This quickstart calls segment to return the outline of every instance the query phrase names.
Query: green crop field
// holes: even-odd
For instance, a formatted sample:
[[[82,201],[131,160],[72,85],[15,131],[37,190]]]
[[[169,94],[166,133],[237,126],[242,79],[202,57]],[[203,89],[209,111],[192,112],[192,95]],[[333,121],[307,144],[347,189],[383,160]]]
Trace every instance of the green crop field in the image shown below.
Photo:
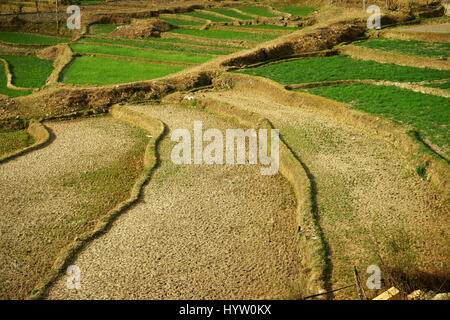
[[[160,17],[159,19],[166,22],[173,24],[171,25],[180,26],[199,26],[205,24],[200,22],[195,21],[187,20],[179,18],[165,17]]]
[[[150,63],[135,61],[127,61],[110,58],[85,56],[83,57],[77,57],[68,68],[63,75],[63,82],[73,84],[84,84],[101,85],[114,84],[147,80],[162,77],[169,74],[181,71],[185,67]]]
[[[262,7],[238,7],[239,10],[249,14],[265,17],[276,17],[278,16],[270,12],[268,8]]]
[[[71,44],[71,47],[74,52],[82,54],[93,53],[105,54],[118,56],[147,59],[163,61],[169,61],[188,63],[202,63],[207,61],[213,58],[213,56],[198,55],[178,53],[173,53],[158,51],[136,50],[128,48],[120,47],[96,45],[84,44]]]
[[[12,81],[13,84],[18,87],[31,88],[39,88],[45,85],[46,80],[53,70],[53,61],[40,59],[34,56],[0,55],[3,58],[7,61],[10,66],[10,70],[13,76]]]
[[[306,6],[301,7],[295,6],[280,6],[276,8],[279,10],[279,11],[288,13],[293,15],[296,16],[304,17],[309,15],[312,12],[316,10],[315,8]]]
[[[242,25],[236,27],[247,29],[258,29],[277,30],[286,30],[290,31],[294,30],[298,30],[300,28],[294,27],[287,27],[275,25]]]
[[[1,63],[0,66],[0,94],[5,95],[11,97],[15,97],[27,95],[31,93],[31,91],[17,90],[15,90],[7,88],[7,80],[5,71],[3,63]]]
[[[436,88],[450,90],[450,81],[445,81],[447,82],[439,83],[426,84],[423,86]]]
[[[340,85],[326,86],[308,89],[308,92],[342,102],[351,103],[352,107],[369,113],[382,116],[400,123],[409,125],[419,132],[421,136],[426,137],[433,143],[440,147],[448,150],[450,142],[450,132],[448,127],[450,123],[450,99],[442,97],[414,92],[412,91],[391,86],[380,86],[365,84],[353,84],[351,85]],[[450,155],[449,151],[446,155]]]
[[[296,60],[274,64],[257,68],[248,69],[239,71],[246,74],[266,77],[278,82],[285,84],[291,84],[315,82],[339,80],[369,79],[378,80],[401,81],[399,82],[420,81],[446,79],[450,78],[450,71],[444,71],[432,69],[426,69],[388,64],[383,64],[371,61],[367,61],[352,59],[346,56],[332,56],[334,57],[304,59]]]
[[[0,32],[0,41],[11,43],[23,44],[42,45],[56,45],[60,43],[66,43],[70,41],[70,39],[58,38],[54,37],[42,36],[21,33],[5,32]]]
[[[236,31],[224,30],[208,30],[186,29],[176,29],[169,32],[174,33],[193,36],[209,38],[229,40],[243,40],[259,42],[268,41],[276,38],[280,35],[266,34],[262,34]]]
[[[165,43],[146,41],[124,40],[115,39],[95,38],[84,38],[79,41],[85,43],[87,42],[92,43],[101,43],[115,45],[123,45],[130,46],[138,48],[143,48],[159,50],[165,50],[182,52],[191,53],[210,54],[215,55],[225,55],[230,53],[230,49],[222,50],[217,48],[205,46],[204,48],[198,48],[190,47],[186,46],[174,45],[170,43]]]
[[[256,19],[250,16],[244,15],[240,13],[230,9],[209,9],[208,11],[216,12],[217,13],[227,16],[235,18],[241,20],[253,20]]]
[[[402,54],[408,55],[421,56],[435,58],[443,57],[444,58],[448,58],[450,53],[450,43],[434,42],[415,41],[379,39],[368,40],[368,41],[356,43],[359,46],[386,51],[390,51]]]
[[[89,30],[91,34],[106,34],[110,33],[116,29],[116,28],[121,25],[115,24],[96,24],[89,27]]]
[[[213,22],[228,22],[232,21],[231,19],[219,17],[212,14],[207,14],[199,12],[190,12],[188,13],[183,13],[183,15],[188,16],[194,17],[202,19],[209,20]]]

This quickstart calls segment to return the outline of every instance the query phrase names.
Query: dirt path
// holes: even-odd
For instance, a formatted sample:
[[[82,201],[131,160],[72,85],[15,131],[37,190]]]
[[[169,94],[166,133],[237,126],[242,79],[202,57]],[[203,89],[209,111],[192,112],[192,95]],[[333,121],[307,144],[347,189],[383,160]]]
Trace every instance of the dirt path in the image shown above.
[[[450,32],[450,23],[444,23],[440,24],[428,25],[423,25],[408,27],[403,27],[395,28],[392,30],[399,31],[422,32],[437,33],[445,33],[449,34]],[[449,39],[450,41],[450,37],[449,35]]]
[[[138,148],[137,141],[146,137],[139,138],[132,127],[110,117],[60,122],[47,122],[46,126],[52,131],[54,141],[47,146],[0,165],[0,298],[25,298],[52,264],[59,251],[81,231],[92,216],[90,210],[102,212],[103,205],[96,207],[96,192],[91,192],[90,186],[76,183],[81,176],[87,179],[97,173],[109,173],[108,168],[112,167],[133,149]]]
[[[107,233],[87,246],[73,263],[81,269],[81,290],[76,292],[66,289],[66,276],[61,277],[50,291],[49,299],[231,299],[292,298],[299,295],[294,290],[299,274],[299,263],[295,248],[295,199],[291,186],[280,175],[261,176],[258,165],[174,165],[169,156],[175,143],[170,140],[171,131],[178,128],[192,129],[194,120],[203,120],[203,129],[212,128],[223,130],[237,126],[201,111],[166,105],[129,107],[159,119],[167,125],[169,132],[158,146],[161,163],[144,190],[142,200],[134,207],[120,216]]]
[[[197,97],[208,97],[258,113],[270,120],[276,128],[280,128],[280,135],[298,157],[304,162],[311,174],[318,216],[329,247],[330,269],[328,282],[330,288],[337,288],[353,282],[352,266],[356,265],[364,274],[367,267],[372,264],[378,264],[384,272],[387,265],[400,268],[404,271],[412,271],[435,272],[439,274],[448,269],[448,252],[445,247],[448,240],[448,209],[441,206],[439,197],[426,182],[413,173],[406,171],[404,157],[392,146],[355,129],[338,123],[331,119],[310,110],[282,105],[254,91],[240,91],[236,90],[224,92],[198,93]],[[357,298],[353,288],[336,293],[337,298]],[[380,265],[380,258],[385,262],[386,266]]]

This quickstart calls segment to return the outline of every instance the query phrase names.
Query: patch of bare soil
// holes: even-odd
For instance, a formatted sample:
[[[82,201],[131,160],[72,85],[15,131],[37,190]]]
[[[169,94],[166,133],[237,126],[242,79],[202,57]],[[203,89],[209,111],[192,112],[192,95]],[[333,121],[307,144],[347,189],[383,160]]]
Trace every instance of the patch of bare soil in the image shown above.
[[[51,267],[60,250],[78,235],[92,227],[92,223],[125,197],[133,184],[133,171],[138,171],[147,139],[141,131],[109,117],[61,122],[47,122],[46,126],[51,130],[54,139],[48,146],[9,161],[0,165],[0,283],[0,298],[5,299],[22,299],[29,295],[30,291]],[[119,171],[120,165],[127,163],[132,170]],[[121,174],[129,174],[125,179]]]
[[[276,98],[258,91],[233,89],[235,90],[213,93],[198,93],[196,97],[209,97],[257,113],[269,119],[275,128],[279,128],[281,137],[305,165],[310,173],[319,222],[325,236],[330,259],[327,289],[333,289],[353,283],[353,265],[357,266],[365,278],[365,271],[370,264],[380,265],[383,277],[387,277],[388,271],[396,269],[407,275],[420,272],[428,274],[430,278],[448,272],[449,253],[447,249],[449,224],[447,219],[448,207],[444,205],[442,197],[430,185],[416,174],[406,169],[407,161],[399,150],[384,141],[371,136],[366,133],[311,110],[296,106],[303,103],[300,98],[293,106],[279,103]],[[357,298],[355,289],[348,289],[335,293],[334,298]],[[375,292],[368,293],[374,296]]]
[[[110,35],[121,37],[136,38],[141,38],[160,37],[161,32],[170,31],[176,27],[171,24],[161,20],[153,19],[148,20],[133,20],[131,24],[117,27]]]
[[[142,200],[118,218],[106,234],[95,240],[82,251],[73,263],[81,268],[81,289],[77,291],[66,289],[66,276],[62,276],[50,290],[49,299],[235,299],[294,298],[299,296],[298,285],[299,263],[296,251],[295,198],[290,184],[278,174],[273,176],[261,176],[258,165],[175,165],[171,159],[171,151],[175,144],[169,137],[175,129],[184,128],[192,132],[194,120],[202,121],[203,129],[216,128],[222,131],[239,126],[198,110],[170,105],[129,106],[129,108],[159,119],[167,125],[168,132],[157,148],[161,163],[143,192]]]
[[[418,32],[441,33],[450,34],[450,23],[442,23],[444,24],[426,25],[413,26],[407,27],[403,27],[395,28],[394,31]]]

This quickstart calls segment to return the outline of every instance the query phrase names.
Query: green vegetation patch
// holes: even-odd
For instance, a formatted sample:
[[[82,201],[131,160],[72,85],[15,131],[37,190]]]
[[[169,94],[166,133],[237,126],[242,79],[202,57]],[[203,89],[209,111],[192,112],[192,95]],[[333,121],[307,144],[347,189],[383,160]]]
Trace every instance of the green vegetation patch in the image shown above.
[[[12,131],[4,132],[0,131],[0,156],[5,155],[14,151],[22,149],[32,144],[33,144],[34,140],[27,132],[26,130],[19,130],[17,131]]]
[[[89,30],[91,34],[106,34],[110,33],[115,30],[118,26],[121,26],[118,24],[94,24],[96,25],[91,25]]]
[[[394,40],[384,39],[375,39],[357,43],[358,46],[381,50],[386,51],[390,51],[402,54],[408,55],[428,57],[435,58],[441,58],[439,57],[447,58],[449,57],[450,49],[450,43],[436,42],[430,42],[410,40]]]
[[[241,20],[253,20],[256,19],[250,16],[244,15],[240,13],[230,9],[209,9],[208,11],[216,12],[217,13],[227,16],[235,18]]]
[[[183,15],[202,19],[209,20],[213,22],[229,22],[233,20],[223,17],[219,17],[212,14],[208,14],[200,12],[198,12],[194,11],[196,12],[183,13]]]
[[[365,84],[352,84],[350,85],[338,85],[318,87],[306,90],[308,92],[338,101],[347,103],[351,103],[352,107],[374,115],[380,115],[384,117],[400,123],[409,125],[419,132],[422,137],[426,137],[433,143],[447,151],[450,143],[450,133],[449,129],[450,119],[450,99],[442,97],[415,92],[391,86],[381,86]],[[448,157],[450,152],[446,152]]]
[[[166,43],[146,41],[124,40],[115,39],[95,38],[84,38],[80,40],[81,42],[102,43],[114,45],[123,45],[130,46],[138,48],[142,48],[160,50],[165,50],[182,52],[197,53],[205,54],[222,55],[230,54],[230,50],[221,50],[217,48],[204,45],[204,48],[198,48],[190,47],[186,46],[174,45],[170,43]]]
[[[269,8],[265,7],[238,7],[239,10],[249,14],[265,17],[276,17],[278,16],[274,14],[269,11]]]
[[[7,88],[7,80],[4,65],[2,62],[0,65],[0,94],[2,94],[11,97],[15,97],[27,95],[31,93],[31,91],[19,90],[15,90]]]
[[[4,58],[8,62],[10,66],[10,70],[13,76],[12,81],[13,84],[18,87],[31,88],[39,88],[46,84],[46,80],[53,70],[53,61],[40,59],[34,56],[5,55],[1,55],[0,57]]]
[[[174,33],[193,36],[201,37],[218,39],[237,40],[243,40],[259,42],[269,41],[278,37],[278,35],[268,34],[262,34],[236,31],[224,30],[208,30],[186,29],[176,29],[169,32]]]
[[[133,49],[121,47],[107,46],[84,44],[71,44],[71,47],[74,52],[83,54],[92,53],[106,54],[111,55],[127,57],[149,59],[163,61],[168,61],[188,63],[202,63],[207,61],[213,58],[212,56],[208,56],[200,55],[177,53],[173,53],[158,51],[152,51]]]
[[[423,86],[436,88],[450,90],[450,81],[445,81],[447,82],[439,83],[435,83],[427,84],[423,84],[425,85]]]
[[[450,71],[446,71],[424,68],[426,69],[390,64],[384,64],[371,61],[367,61],[352,59],[346,56],[332,56],[334,57],[302,59],[284,62],[252,69],[241,70],[239,72],[251,75],[266,77],[284,84],[291,84],[315,82],[341,80],[367,79],[397,81],[401,82],[437,80],[450,78]]]
[[[148,80],[165,76],[169,74],[181,71],[185,67],[150,63],[135,61],[127,61],[110,58],[85,56],[83,57],[77,57],[68,68],[63,75],[63,82],[73,84],[84,84],[101,85],[114,84],[138,81]]]
[[[204,23],[196,21],[187,20],[178,18],[166,17],[160,17],[159,19],[166,22],[173,24],[171,25],[180,26],[199,26],[204,24]]]
[[[259,29],[276,30],[297,30],[300,28],[294,27],[287,27],[275,25],[243,25],[239,26],[236,26],[240,28],[251,29]]]
[[[279,11],[288,13],[295,16],[305,17],[309,15],[312,12],[316,10],[314,7],[302,6],[280,6],[276,8],[279,10]]]
[[[0,32],[0,41],[11,43],[21,44],[44,45],[56,45],[60,43],[66,43],[70,41],[70,39],[58,38],[45,36],[41,36],[29,34],[20,33],[6,32]]]

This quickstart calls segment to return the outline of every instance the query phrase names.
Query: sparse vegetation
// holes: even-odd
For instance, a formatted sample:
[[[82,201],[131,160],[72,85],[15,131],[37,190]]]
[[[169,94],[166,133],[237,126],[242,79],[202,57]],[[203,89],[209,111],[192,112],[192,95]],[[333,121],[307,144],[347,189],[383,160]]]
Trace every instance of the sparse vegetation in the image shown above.
[[[188,13],[183,13],[183,15],[189,16],[206,20],[209,20],[213,22],[229,22],[233,20],[226,18],[217,16],[212,14],[208,14],[201,12],[190,12]]]
[[[256,19],[250,16],[247,16],[233,10],[229,9],[209,9],[209,11],[215,12],[223,15],[235,18],[239,20],[253,20]]]
[[[0,156],[10,153],[16,150],[22,149],[32,144],[33,144],[33,138],[28,134],[26,130],[18,130],[16,131],[5,131],[7,132],[0,131]]]

